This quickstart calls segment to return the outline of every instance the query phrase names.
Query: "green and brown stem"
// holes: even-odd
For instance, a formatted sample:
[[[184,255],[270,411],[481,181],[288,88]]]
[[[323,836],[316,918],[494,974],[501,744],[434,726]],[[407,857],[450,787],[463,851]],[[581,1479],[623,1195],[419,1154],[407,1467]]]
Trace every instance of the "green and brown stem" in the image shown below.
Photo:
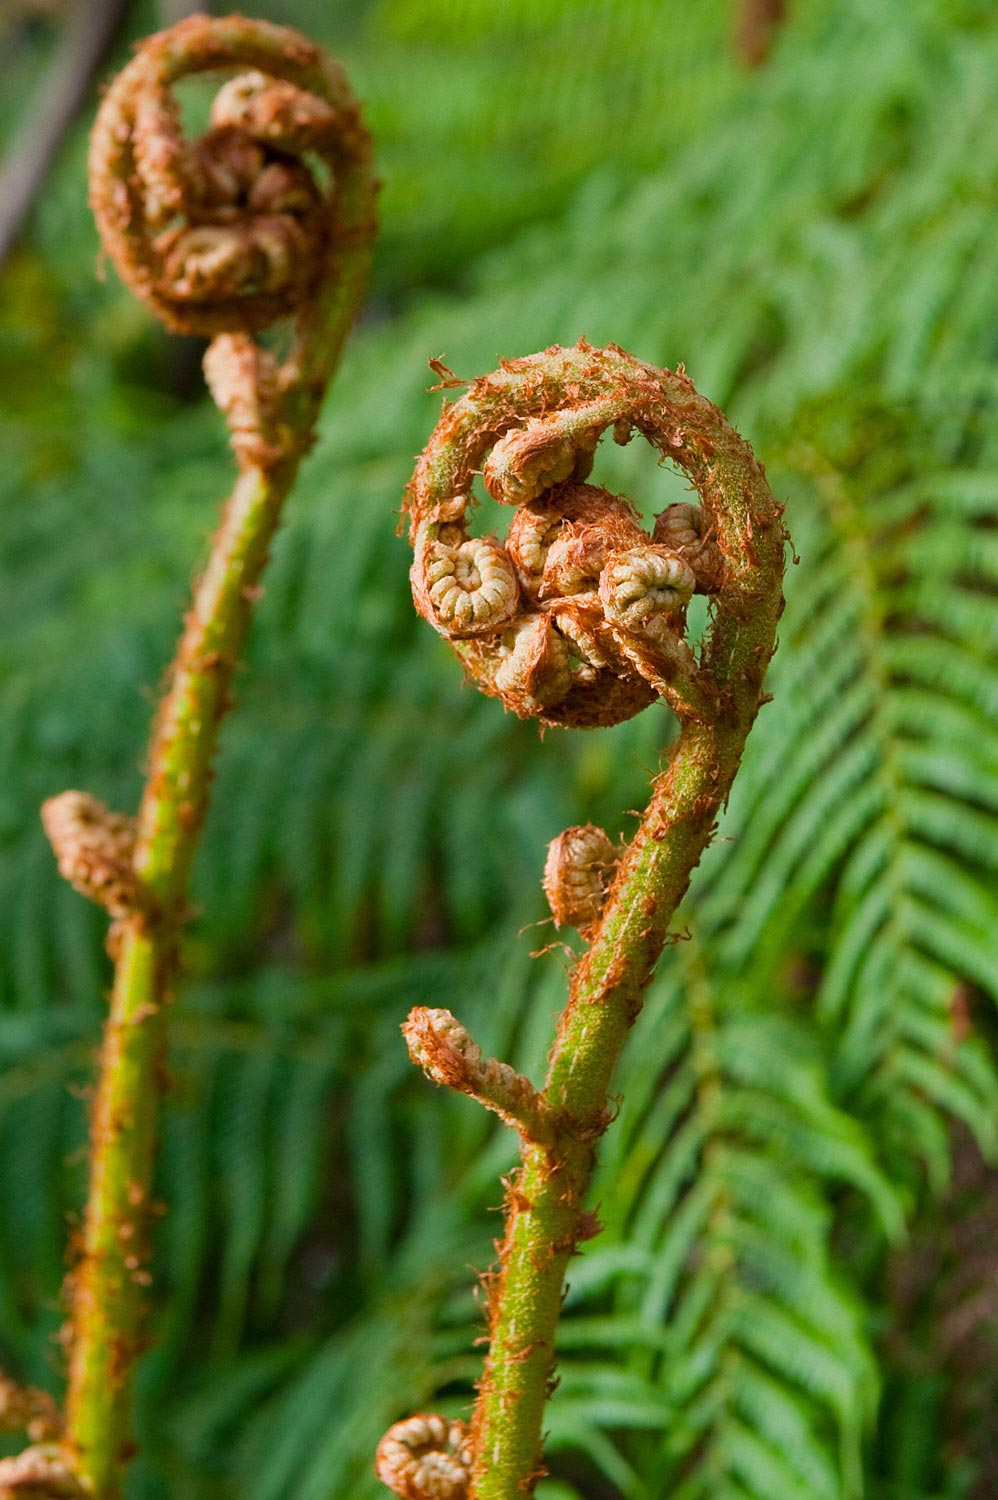
[[[214,754],[272,539],[365,286],[375,222],[369,141],[340,69],[295,32],[238,17],[215,21],[197,16],[147,42],[107,95],[94,132],[91,160],[92,199],[107,245],[126,281],[173,325],[218,335],[205,360],[212,392],[228,420],[240,470],[192,603],[155,724],[132,864],[142,898],[116,917],[110,946],[116,968],[92,1120],[91,1173],[79,1261],[69,1279],[69,1379],[65,1456],[87,1491],[102,1500],[116,1500],[131,1447],[130,1392],[133,1364],[142,1344],[143,1287],[147,1286],[152,1188],[160,1102],[165,1086],[166,1005],[177,963],[180,932],[188,915],[190,873],[209,799]],[[184,150],[164,90],[184,73],[220,68],[259,68],[309,93],[311,111],[329,105],[338,134],[327,128],[322,154],[335,166],[335,178],[315,191],[323,214],[316,277],[295,309],[296,324],[289,354],[281,365],[247,333],[273,319],[252,300],[251,277],[236,271],[232,287],[211,285],[206,303],[175,315],[143,214],[147,205],[138,159],[165,161],[157,187]],[[186,209],[189,180],[177,167],[174,185],[181,215]]]
[[[567,429],[573,409],[625,439],[633,427],[688,473],[699,494],[722,564],[712,623],[695,668],[697,692],[678,702],[680,730],[636,836],[623,854],[597,926],[586,931],[591,943],[572,973],[568,1002],[559,1022],[544,1089],[535,1099],[552,1133],[541,1142],[521,1128],[522,1164],[510,1182],[498,1268],[486,1277],[490,1344],[471,1427],[470,1496],[475,1500],[522,1500],[543,1472],[542,1414],[553,1376],[556,1331],[569,1259],[599,1227],[584,1206],[598,1139],[609,1124],[608,1095],[615,1067],[668,936],[669,927],[726,801],[758,706],[783,604],[781,585],[785,536],[780,510],[749,447],[683,375],[652,369],[615,348],[599,351],[583,344],[504,364],[501,371],[477,381],[443,417],[416,471],[407,500],[415,528],[453,521],[455,496],[469,495],[471,474],[497,439],[519,427],[531,438],[518,473],[512,444],[514,480],[524,486],[538,445],[529,420]]]
[[[142,1289],[147,1282],[148,1236],[159,1105],[165,1082],[165,1004],[175,968],[178,938],[186,913],[189,873],[208,802],[212,763],[236,665],[247,634],[254,595],[294,472],[289,464],[276,474],[250,469],[239,475],[188,618],[151,747],[149,779],[140,809],[136,872],[153,898],[154,915],[134,914],[118,922],[115,938],[115,976],[100,1065],[100,1081],[93,1111],[91,1174],[80,1261],[71,1278],[72,1329],[66,1434],[80,1471],[100,1496],[112,1496],[128,1430],[129,1370],[141,1346]]]
[[[643,996],[668,937],[669,925],[709,837],[738,765],[745,731],[719,735],[710,728],[693,724],[683,733],[668,772],[656,787],[640,828],[626,855],[596,936],[572,974],[568,1004],[561,1018],[542,1099],[558,1126],[552,1147],[528,1147],[507,1196],[507,1220],[496,1279],[489,1284],[490,1346],[473,1421],[473,1494],[477,1500],[511,1500],[524,1492],[524,1482],[541,1474],[541,1417],[553,1371],[555,1338],[568,1262],[581,1242],[598,1228],[585,1214],[585,1197],[595,1160],[595,1143],[609,1122],[608,1091],[625,1040],[642,1006]]]

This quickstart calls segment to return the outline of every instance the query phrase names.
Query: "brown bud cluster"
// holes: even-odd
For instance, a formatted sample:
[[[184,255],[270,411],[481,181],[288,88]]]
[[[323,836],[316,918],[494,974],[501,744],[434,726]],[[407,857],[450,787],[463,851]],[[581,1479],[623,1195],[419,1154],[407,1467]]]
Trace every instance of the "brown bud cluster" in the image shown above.
[[[602,913],[608,888],[621,852],[602,829],[592,824],[569,827],[549,845],[542,883],[556,927],[571,926],[585,934],[597,923]]]
[[[0,1460],[0,1500],[77,1500],[88,1492],[68,1466],[60,1448],[54,1444],[43,1444],[29,1448],[17,1456]]]
[[[62,1421],[54,1400],[48,1393],[37,1388],[20,1386],[8,1377],[0,1373],[0,1431],[24,1432],[34,1443],[43,1443],[58,1437],[62,1428]]]
[[[445,409],[414,471],[405,496],[414,555],[411,577],[416,608],[448,640],[478,686],[520,716],[553,725],[595,727],[620,723],[661,697],[684,722],[712,722],[723,708],[706,649],[718,620],[740,593],[745,570],[739,543],[723,504],[726,467],[720,452],[741,442],[681,369],[673,373],[644,363],[614,345],[596,350],[583,339],[570,349],[554,346],[535,355],[501,362],[499,369],[468,384],[463,396]],[[632,502],[589,481],[599,440],[607,433],[624,445],[637,433],[689,479],[701,503],[666,506],[649,534]],[[515,509],[505,537],[473,535],[470,519],[479,475],[491,499]],[[717,596],[705,646],[695,651],[686,638],[688,602],[695,593]],[[737,607],[751,610],[753,601],[746,593]]]
[[[288,153],[311,146],[308,131],[295,127],[295,95],[300,99],[299,115],[313,119],[315,136],[329,135],[335,117],[328,105],[257,72],[238,76],[221,90],[211,107],[211,127],[182,154],[177,165],[182,223],[164,229],[152,242],[173,298],[181,304],[210,305],[236,298],[284,295],[292,297],[314,279],[320,247],[317,221],[321,213],[321,196],[307,167]]]
[[[295,33],[238,17],[219,21],[197,15],[148,41],[107,92],[94,132],[91,155],[91,199],[105,245],[124,280],[175,330],[203,334],[262,328],[297,311],[312,298],[328,272],[335,238],[335,178],[343,142],[357,132],[356,116],[286,78],[255,70],[242,72],[222,85],[212,104],[209,128],[193,142],[182,134],[179,107],[170,85],[183,75],[238,64],[240,55],[273,55],[275,70],[323,79],[321,54]]]
[[[493,537],[471,538],[462,515],[443,524],[423,523],[416,531],[412,580],[417,606],[443,636],[467,642],[461,654],[479,685],[523,718],[536,717],[545,723],[589,727],[615,723],[632,716],[653,701],[660,682],[667,679],[684,630],[686,605],[697,586],[697,576],[678,551],[652,543],[628,500],[566,475],[578,466],[575,448],[541,421],[522,432],[519,446],[508,436],[497,444],[485,469],[485,481],[495,497],[518,505],[505,545]],[[591,466],[593,446],[584,444],[581,467]]]
[[[403,1500],[465,1500],[469,1485],[471,1454],[467,1425],[459,1420],[450,1421],[434,1414],[420,1414],[394,1424],[380,1441],[376,1454],[375,1471],[381,1482]]]
[[[41,810],[43,825],[56,855],[60,874],[79,892],[104,907],[113,918],[122,918],[149,907],[148,894],[133,866],[137,826],[133,818],[112,812],[96,798],[80,791],[68,791],[45,801]]]

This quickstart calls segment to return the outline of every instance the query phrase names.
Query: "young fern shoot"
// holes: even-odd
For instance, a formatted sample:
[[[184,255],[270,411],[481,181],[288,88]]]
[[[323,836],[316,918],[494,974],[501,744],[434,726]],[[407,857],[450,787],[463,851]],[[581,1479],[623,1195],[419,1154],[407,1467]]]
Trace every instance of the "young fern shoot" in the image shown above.
[[[69,1385],[63,1437],[0,1464],[0,1492],[81,1493],[116,1500],[129,1450],[131,1368],[142,1344],[141,1297],[148,1280],[150,1200],[165,1047],[164,1007],[176,968],[179,936],[189,911],[189,876],[209,797],[213,756],[272,537],[365,287],[376,223],[369,137],[342,69],[297,32],[261,21],[195,16],[147,40],[107,92],[93,130],[90,158],[91,200],[106,250],[126,284],[174,331],[211,337],[204,366],[211,393],[226,419],[239,472],[188,615],[153,731],[145,790],[136,819],[112,812],[83,792],[68,792],[47,802],[42,815],[64,876],[109,912],[115,974],[93,1114],[91,1171],[80,1258],[67,1284]],[[174,85],[189,75],[220,70],[230,75],[215,95],[208,129],[194,141],[184,137]],[[283,358],[252,335],[287,320]]]
[[[760,703],[781,609],[785,534],[779,507],[749,446],[683,373],[655,369],[613,346],[598,351],[584,342],[513,361],[475,382],[443,415],[418,464],[406,498],[414,550],[413,589],[417,609],[454,647],[476,684],[520,715],[546,724],[590,727],[620,723],[660,697],[673,709],[680,726],[634,839],[621,850],[591,824],[567,830],[551,846],[543,883],[556,921],[577,926],[589,945],[573,969],[542,1091],[481,1051],[449,1012],[416,1007],[403,1027],[413,1060],[434,1080],[473,1095],[519,1130],[522,1160],[508,1187],[498,1266],[485,1277],[489,1347],[470,1428],[424,1414],[395,1425],[380,1444],[375,1465],[383,1482],[406,1500],[523,1500],[543,1474],[542,1415],[553,1377],[555,1338],[568,1260],[599,1225],[584,1208],[597,1142],[612,1118],[607,1096],[616,1063],[668,936],[669,925],[716,824]],[[692,480],[701,504],[668,506],[649,537],[630,502],[587,482],[598,440],[610,427],[618,444],[639,433]],[[505,544],[469,532],[472,480],[479,470],[494,499],[517,507]],[[685,639],[687,602],[695,592],[711,595],[711,625],[698,652]]]

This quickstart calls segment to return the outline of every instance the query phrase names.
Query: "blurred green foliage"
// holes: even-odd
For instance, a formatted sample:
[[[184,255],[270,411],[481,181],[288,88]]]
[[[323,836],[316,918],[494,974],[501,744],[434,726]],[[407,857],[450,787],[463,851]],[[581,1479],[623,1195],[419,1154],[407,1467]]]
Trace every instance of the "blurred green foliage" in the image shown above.
[[[250,7],[302,27],[344,55],[378,134],[384,221],[370,311],[353,342],[274,555],[235,714],[227,724],[174,1017],[173,1087],[165,1123],[153,1348],[142,1368],[142,1429],[133,1500],[325,1500],[379,1495],[370,1454],[391,1419],[428,1405],[463,1411],[480,1358],[469,1264],[487,1265],[508,1141],[470,1102],[435,1092],[407,1062],[397,1029],[412,1002],[451,1006],[483,1045],[538,1076],[564,985],[561,950],[549,952],[538,881],[545,843],[571,821],[628,831],[670,729],[663,709],[609,732],[538,735],[465,688],[449,650],[414,619],[395,519],[405,478],[439,410],[425,362],[440,353],[462,377],[580,334],[689,371],[766,458],[800,555],[770,686],[719,840],[703,864],[620,1075],[621,1116],[605,1140],[596,1194],[606,1229],[573,1266],[544,1500],[965,1500],[986,1495],[996,1377],[961,1381],[967,1350],[948,1325],[943,1261],[930,1316],[904,1303],[905,1228],[987,1211],[988,1173],[954,1197],[948,1187],[954,1120],[967,1154],[996,1149],[998,1101],[991,1002],[998,994],[998,529],[998,136],[994,129],[998,17],[975,0],[801,0],[758,74],[734,65],[727,3],[376,0],[330,12],[316,0]],[[0,482],[0,1180],[0,1363],[53,1386],[66,1222],[83,1200],[85,1100],[108,975],[100,917],[58,880],[36,816],[42,798],[72,785],[132,808],[151,705],[229,470],[220,420],[202,398],[192,351],[167,341],[114,280],[96,281],[80,126],[47,186],[0,300],[0,374],[6,443]],[[636,445],[599,455],[598,475],[655,511],[680,485]],[[954,1289],[997,1357],[994,1265],[981,1253],[979,1283]],[[16,106],[38,72],[33,52],[10,77]]]

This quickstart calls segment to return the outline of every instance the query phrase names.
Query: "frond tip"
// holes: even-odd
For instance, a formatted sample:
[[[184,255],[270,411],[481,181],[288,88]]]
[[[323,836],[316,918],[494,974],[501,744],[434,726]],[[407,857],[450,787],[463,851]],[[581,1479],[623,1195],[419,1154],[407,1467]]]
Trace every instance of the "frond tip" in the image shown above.
[[[147,40],[107,91],[92,137],[90,164],[91,201],[105,246],[123,279],[171,329],[204,335],[262,329],[315,303],[331,280],[342,241],[344,180],[365,160],[369,147],[357,107],[338,67],[295,31],[242,17],[193,17]],[[220,69],[248,69],[224,84],[213,102],[209,129],[195,141],[185,139],[173,85],[185,76]]]
[[[402,1500],[466,1500],[470,1475],[471,1453],[467,1424],[459,1420],[450,1421],[435,1414],[418,1414],[393,1425],[381,1440],[376,1453],[375,1470],[379,1479]]]
[[[41,818],[57,859],[60,874],[79,892],[103,907],[116,920],[150,908],[151,895],[136,872],[133,863],[136,840],[136,823],[133,817],[112,812],[101,802],[87,793],[71,790],[49,799],[42,805]]]
[[[550,843],[542,881],[543,888],[556,926],[574,927],[584,934],[597,923],[602,912],[608,887],[620,855],[619,849],[602,829],[592,824],[571,826]]]
[[[414,552],[411,580],[417,610],[453,646],[479,687],[520,716],[546,724],[590,728],[628,720],[660,696],[682,720],[711,720],[718,711],[714,682],[685,638],[687,605],[694,593],[711,593],[732,610],[745,608],[745,540],[754,524],[773,526],[779,517],[764,510],[744,519],[749,530],[724,510],[723,489],[731,462],[743,473],[749,495],[762,474],[716,408],[699,396],[684,374],[655,369],[612,345],[599,351],[583,342],[503,364],[499,371],[475,381],[442,417],[414,472],[406,503]],[[602,434],[610,429],[623,442],[634,428],[691,479],[702,505],[670,507],[650,537],[631,502],[586,481]],[[469,532],[473,481],[479,472],[494,500],[518,507],[505,541]]]
[[[480,1048],[448,1009],[415,1007],[401,1027],[411,1058],[434,1082],[475,1098],[532,1141],[540,1142],[550,1139],[552,1126],[539,1095],[527,1078],[497,1059],[484,1057]]]

